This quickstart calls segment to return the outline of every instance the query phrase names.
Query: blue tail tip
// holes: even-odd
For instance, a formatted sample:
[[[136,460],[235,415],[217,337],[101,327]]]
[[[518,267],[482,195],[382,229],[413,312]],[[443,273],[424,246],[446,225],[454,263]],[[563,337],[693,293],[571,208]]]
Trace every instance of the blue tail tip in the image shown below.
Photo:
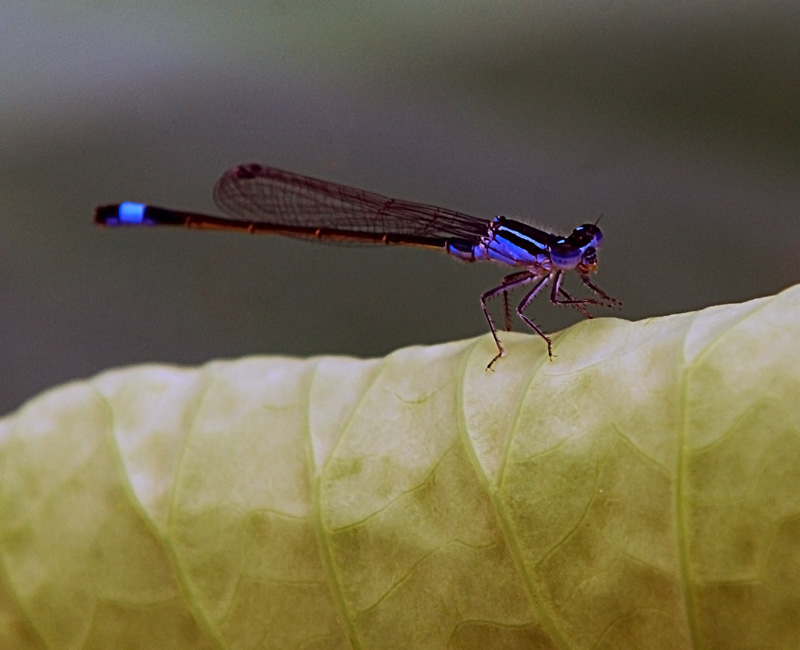
[[[124,202],[120,204],[117,217],[120,224],[129,224],[133,225],[137,224],[141,224],[145,222],[145,212],[146,208],[145,204],[134,202]]]

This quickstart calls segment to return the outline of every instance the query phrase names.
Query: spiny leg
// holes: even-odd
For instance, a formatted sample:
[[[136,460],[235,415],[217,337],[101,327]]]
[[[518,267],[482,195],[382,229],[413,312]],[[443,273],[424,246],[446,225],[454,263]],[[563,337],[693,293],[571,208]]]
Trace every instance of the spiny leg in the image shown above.
[[[540,280],[528,294],[523,299],[517,307],[517,313],[521,319],[547,343],[548,353],[549,358],[552,359],[552,341],[537,324],[523,313],[529,304],[550,281],[554,279],[554,287],[560,284],[561,271],[542,276]],[[498,357],[503,355],[499,355],[491,362],[493,363]]]
[[[591,317],[588,312],[583,306],[588,305],[608,306],[606,303],[593,298],[575,299],[562,288],[563,274],[559,273],[552,287],[550,299],[553,304],[573,306],[590,319]],[[565,299],[559,298],[559,294],[563,295]]]
[[[565,302],[560,302],[556,304],[566,304],[574,308],[586,318],[589,319],[593,319],[592,315],[585,306],[574,300],[572,296],[562,288],[559,289],[559,294],[563,296],[567,299]]]
[[[558,305],[568,305],[574,308],[582,314],[585,318],[589,319],[593,318],[591,314],[581,301],[576,299],[563,288],[562,283],[563,276],[559,276],[556,283],[554,283],[553,291],[551,293],[551,301]],[[554,297],[557,287],[557,293],[563,296],[567,300],[557,301]]]
[[[505,331],[512,331],[512,322],[508,290],[502,293],[503,297],[504,318],[505,318],[504,326]],[[504,277],[501,282],[504,285],[525,277],[530,277],[530,272],[526,270],[516,273],[514,273]]]
[[[592,291],[603,298],[608,303],[603,305],[614,308],[618,308],[622,306],[622,302],[612,297],[607,294],[593,283],[591,281],[587,275],[580,274],[580,277],[585,286],[586,286]]]
[[[508,291],[502,292],[503,300],[504,322],[504,330],[508,332],[512,329],[511,315]]]
[[[541,279],[536,290],[545,284],[550,276],[533,275],[527,271],[509,275],[504,278],[501,285],[490,290],[481,295],[480,299],[482,309],[489,326],[492,335],[498,349],[498,353],[490,362],[487,367],[487,370],[491,369],[494,363],[501,357],[505,355],[505,350],[502,345],[497,334],[497,329],[486,302],[491,298],[499,294],[503,294],[506,298],[509,291],[515,288]]]

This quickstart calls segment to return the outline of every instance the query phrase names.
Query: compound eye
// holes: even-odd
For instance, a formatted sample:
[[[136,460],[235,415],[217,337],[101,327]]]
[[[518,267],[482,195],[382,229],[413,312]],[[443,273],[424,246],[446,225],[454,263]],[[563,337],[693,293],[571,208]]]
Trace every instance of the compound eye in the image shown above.
[[[583,256],[583,252],[581,248],[577,248],[571,243],[566,240],[561,239],[551,246],[550,253],[550,259],[556,267],[563,270],[567,270],[575,268],[581,261]]]
[[[570,238],[580,242],[581,247],[592,246],[596,249],[599,248],[603,238],[602,232],[598,226],[594,224],[584,224],[574,230]]]

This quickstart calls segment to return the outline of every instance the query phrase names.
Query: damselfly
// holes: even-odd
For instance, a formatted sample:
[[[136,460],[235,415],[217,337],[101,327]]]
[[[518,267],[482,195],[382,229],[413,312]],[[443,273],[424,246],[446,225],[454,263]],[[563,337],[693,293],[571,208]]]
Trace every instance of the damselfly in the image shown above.
[[[490,368],[505,352],[487,303],[490,298],[502,294],[504,302],[505,330],[511,330],[511,316],[508,299],[509,292],[522,286],[531,286],[515,310],[520,318],[547,343],[548,354],[552,359],[552,342],[542,329],[524,313],[531,301],[549,284],[551,303],[573,306],[587,318],[591,318],[586,305],[614,306],[620,304],[593,284],[588,276],[598,268],[597,252],[603,238],[597,223],[580,225],[566,238],[499,215],[488,221],[443,208],[395,199],[259,164],[242,164],[228,171],[217,181],[214,190],[214,202],[227,216],[221,217],[174,210],[130,202],[97,207],[94,222],[107,226],[165,225],[274,234],[332,242],[407,245],[439,249],[463,261],[490,260],[521,269],[503,278],[500,285],[481,294],[480,303],[498,351],[486,368]],[[573,271],[597,298],[574,298],[561,286],[566,271]]]

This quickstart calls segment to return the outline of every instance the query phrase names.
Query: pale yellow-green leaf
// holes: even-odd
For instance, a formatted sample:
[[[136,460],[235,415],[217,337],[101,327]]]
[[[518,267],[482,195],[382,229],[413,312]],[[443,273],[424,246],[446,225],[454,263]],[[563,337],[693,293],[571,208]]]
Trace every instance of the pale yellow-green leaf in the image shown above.
[[[432,347],[403,349],[381,360],[256,358],[214,363],[193,369],[152,365],[115,371],[46,392],[0,422],[0,648],[294,648],[306,650],[329,648],[792,649],[800,647],[800,288],[774,297],[637,323],[606,319],[581,323],[555,337],[555,360],[549,362],[540,338],[505,334],[509,354],[487,373],[494,346],[489,337]]]

